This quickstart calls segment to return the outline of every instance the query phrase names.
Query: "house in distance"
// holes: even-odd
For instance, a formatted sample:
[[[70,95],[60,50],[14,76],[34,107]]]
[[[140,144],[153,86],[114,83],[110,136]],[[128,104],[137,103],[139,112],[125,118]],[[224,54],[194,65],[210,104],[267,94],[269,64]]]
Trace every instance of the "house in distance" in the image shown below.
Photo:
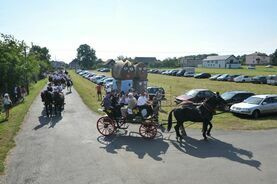
[[[203,67],[208,68],[225,68],[234,69],[242,67],[238,59],[233,55],[222,55],[220,56],[209,56],[205,59],[203,61]]]
[[[266,65],[270,64],[270,57],[263,53],[256,52],[248,55],[246,55],[246,58],[245,63],[248,65]]]

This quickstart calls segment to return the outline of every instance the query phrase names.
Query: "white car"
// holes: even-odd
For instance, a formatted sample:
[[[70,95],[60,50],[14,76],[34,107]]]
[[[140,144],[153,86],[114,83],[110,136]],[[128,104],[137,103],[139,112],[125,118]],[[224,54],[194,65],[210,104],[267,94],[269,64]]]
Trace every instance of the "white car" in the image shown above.
[[[234,82],[251,82],[252,81],[252,77],[247,76],[243,75],[241,75],[239,76],[235,78],[234,77]]]
[[[261,114],[276,113],[277,113],[277,94],[273,94],[269,95],[255,95],[250,97],[243,101],[243,102],[232,105],[230,109],[231,112],[237,114],[241,114],[250,115],[254,117],[254,118],[258,118]]]

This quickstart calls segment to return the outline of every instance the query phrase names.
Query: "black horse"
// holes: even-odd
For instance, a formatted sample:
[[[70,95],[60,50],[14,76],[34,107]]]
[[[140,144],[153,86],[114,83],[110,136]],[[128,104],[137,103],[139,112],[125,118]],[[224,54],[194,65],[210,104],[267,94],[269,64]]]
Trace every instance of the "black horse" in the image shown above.
[[[216,107],[219,105],[226,105],[226,103],[224,99],[222,99],[219,95],[215,95],[210,98],[206,100],[198,107],[196,107],[192,105],[186,105],[180,108],[176,108],[172,110],[169,114],[168,119],[168,130],[169,132],[172,126],[172,113],[174,113],[174,117],[175,117],[177,121],[177,125],[174,127],[176,132],[176,139],[180,138],[181,141],[182,137],[180,134],[179,129],[181,126],[183,129],[182,131],[184,136],[186,136],[185,127],[184,129],[183,123],[186,121],[199,122],[203,122],[202,134],[205,140],[207,140],[207,136],[210,136],[210,133],[213,126],[212,125],[211,121],[215,112]],[[208,130],[208,126],[209,124],[209,128]]]
[[[57,115],[57,112],[61,113],[61,112],[64,107],[64,97],[63,93],[60,93],[55,91],[53,94],[53,99],[54,107],[55,115]]]
[[[44,102],[46,114],[48,118],[52,113],[52,103],[53,105],[52,93],[48,90],[43,90],[45,91],[41,92],[41,96],[42,102]]]

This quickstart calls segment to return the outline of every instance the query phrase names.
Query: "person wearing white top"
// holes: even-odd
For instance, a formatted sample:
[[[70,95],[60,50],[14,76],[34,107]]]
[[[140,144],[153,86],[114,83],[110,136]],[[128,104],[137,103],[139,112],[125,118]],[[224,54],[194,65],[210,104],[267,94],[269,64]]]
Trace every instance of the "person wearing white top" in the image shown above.
[[[148,102],[148,99],[145,92],[143,93],[142,93],[138,99],[137,104],[138,107],[143,117],[147,117],[149,114],[150,109],[148,108],[150,108],[147,102]]]
[[[6,114],[5,120],[8,120],[9,116],[9,112],[12,105],[12,102],[10,98],[8,93],[7,92],[4,96],[3,100],[4,110]]]
[[[146,105],[148,100],[145,94],[141,95],[138,99],[137,104],[137,106],[142,106]]]

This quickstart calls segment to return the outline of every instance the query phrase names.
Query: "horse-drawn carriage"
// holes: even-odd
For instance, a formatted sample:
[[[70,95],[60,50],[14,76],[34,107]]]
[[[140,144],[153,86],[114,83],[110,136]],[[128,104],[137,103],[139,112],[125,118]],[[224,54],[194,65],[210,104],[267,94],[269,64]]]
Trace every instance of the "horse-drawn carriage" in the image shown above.
[[[103,110],[106,114],[106,115],[99,118],[97,122],[97,129],[99,133],[105,136],[108,136],[114,134],[117,129],[126,129],[129,127],[128,123],[140,123],[139,132],[140,135],[145,138],[152,139],[156,137],[157,131],[158,125],[159,127],[158,119],[155,113],[151,112],[151,111],[146,114],[143,114],[148,110],[144,109],[140,109],[137,107],[132,110],[132,115],[128,114],[128,112],[126,117],[119,115],[115,111],[117,110],[107,109]]]

